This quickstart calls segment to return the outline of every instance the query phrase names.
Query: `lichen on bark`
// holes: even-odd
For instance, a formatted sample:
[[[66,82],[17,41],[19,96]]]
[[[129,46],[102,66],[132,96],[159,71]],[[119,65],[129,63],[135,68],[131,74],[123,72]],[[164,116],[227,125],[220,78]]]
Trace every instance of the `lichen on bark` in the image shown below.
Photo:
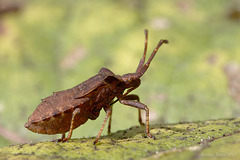
[[[54,142],[45,142],[15,145],[7,147],[0,148],[0,154],[2,158],[13,159],[83,159],[109,159],[113,160],[118,159],[176,159],[195,159],[199,158],[202,159],[206,158],[210,159],[233,158],[240,158],[240,153],[238,150],[240,146],[240,118],[234,119],[227,119],[203,121],[201,122],[170,124],[159,124],[151,125],[150,131],[156,138],[156,140],[147,138],[144,132],[144,127],[138,126],[132,127],[126,130],[119,131],[109,136],[102,136],[100,140],[95,146],[93,145],[94,137],[78,139],[72,139],[64,143]]]

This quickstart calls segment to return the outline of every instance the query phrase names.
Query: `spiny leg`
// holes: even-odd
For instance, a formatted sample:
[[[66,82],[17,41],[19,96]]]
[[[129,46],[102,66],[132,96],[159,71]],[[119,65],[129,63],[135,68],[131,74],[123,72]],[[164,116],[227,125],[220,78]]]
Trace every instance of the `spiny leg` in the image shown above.
[[[67,138],[65,138],[65,134],[62,134],[62,139],[59,139],[63,142],[64,142],[70,139],[72,135],[73,127],[74,119],[76,115],[80,113],[80,109],[78,108],[77,108],[73,111],[72,115],[71,124],[70,123],[70,128]]]
[[[147,50],[148,38],[148,30],[146,29],[144,30],[145,36],[145,44],[143,56],[140,61],[138,66],[136,72],[139,72],[143,65],[145,61],[146,54]]]
[[[155,139],[155,137],[150,134],[149,129],[149,111],[148,107],[144,104],[143,103],[130,100],[121,99],[120,101],[119,99],[120,103],[121,103],[125,105],[126,105],[140,109],[145,110],[146,112],[146,122],[145,131],[148,137],[151,138]]]
[[[106,112],[106,116],[104,121],[98,134],[96,138],[95,139],[94,144],[93,142],[94,146],[98,141],[100,137],[106,123],[108,118],[111,114],[112,111],[111,108],[110,106]]]

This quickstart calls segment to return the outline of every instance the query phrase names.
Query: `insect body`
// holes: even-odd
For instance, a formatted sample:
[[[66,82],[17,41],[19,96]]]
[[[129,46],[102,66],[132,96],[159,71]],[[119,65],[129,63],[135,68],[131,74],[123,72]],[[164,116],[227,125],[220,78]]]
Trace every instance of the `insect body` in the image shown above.
[[[99,115],[102,108],[106,111],[106,116],[101,128],[94,142],[95,145],[100,136],[108,118],[110,117],[108,129],[108,133],[110,133],[111,123],[112,105],[118,101],[122,104],[137,108],[139,112],[139,123],[143,126],[140,110],[146,110],[146,126],[145,131],[148,137],[154,138],[149,132],[149,110],[147,106],[139,101],[139,98],[136,94],[128,94],[140,85],[140,79],[146,71],[159,48],[164,43],[168,43],[168,40],[160,40],[157,46],[154,50],[146,63],[145,62],[145,58],[147,50],[148,32],[149,31],[145,30],[145,44],[143,57],[141,59],[135,73],[129,73],[122,76],[116,75],[108,69],[104,68],[101,69],[98,74],[83,82],[73,88],[53,93],[54,94],[41,100],[42,101],[30,117],[25,125],[25,127],[34,132],[44,134],[62,134],[62,138],[57,141],[68,141],[71,137],[73,129],[74,129],[85,123],[88,119],[95,120]],[[69,132],[67,137],[65,138],[65,132]],[[117,100],[113,101],[116,96]]]

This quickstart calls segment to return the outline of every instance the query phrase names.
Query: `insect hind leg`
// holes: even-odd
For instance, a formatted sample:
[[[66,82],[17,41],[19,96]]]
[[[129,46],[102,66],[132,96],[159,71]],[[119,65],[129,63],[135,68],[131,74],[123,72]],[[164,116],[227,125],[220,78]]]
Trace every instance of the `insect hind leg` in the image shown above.
[[[65,140],[65,132],[64,134],[63,132],[62,137],[61,139],[52,140],[52,142],[62,142],[63,140],[64,138]]]
[[[65,134],[66,133],[62,134],[62,138],[57,140],[57,142],[65,142],[71,138],[74,124],[74,119],[77,114],[80,114],[80,110],[81,109],[77,108],[73,111],[72,116],[69,132],[67,138],[65,138]]]

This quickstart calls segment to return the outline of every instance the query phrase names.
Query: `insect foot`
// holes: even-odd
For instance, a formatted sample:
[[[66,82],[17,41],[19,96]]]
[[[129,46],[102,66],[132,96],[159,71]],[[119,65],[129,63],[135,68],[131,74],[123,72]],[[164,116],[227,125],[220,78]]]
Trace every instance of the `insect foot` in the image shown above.
[[[106,116],[98,134],[93,143],[95,146],[100,138],[101,134],[108,119],[108,132],[110,135],[113,103],[119,102],[124,105],[138,109],[138,120],[140,124],[145,126],[145,131],[147,137],[154,139],[149,130],[149,108],[144,103],[140,102],[139,96],[135,94],[129,94],[134,90],[140,86],[142,77],[149,67],[159,48],[164,44],[169,42],[166,40],[160,40],[146,62],[145,60],[147,52],[148,36],[148,30],[145,30],[145,42],[143,54],[135,72],[122,75],[115,75],[113,72],[106,68],[101,68],[98,73],[85,81],[69,89],[56,92],[49,96],[43,99],[36,109],[28,119],[27,123],[25,125],[26,128],[35,133],[52,135],[55,134],[62,134],[62,138],[56,141],[59,142],[63,142],[67,141],[71,138],[73,130],[86,123],[89,119],[94,120],[98,118],[101,110],[104,109]],[[142,121],[141,110],[145,111],[145,125]],[[68,132],[66,139],[64,134]]]
[[[146,135],[148,136],[146,137],[151,138],[155,140],[156,139],[153,135],[149,134]]]
[[[95,140],[93,143],[93,145],[97,145],[95,144],[99,141]]]

